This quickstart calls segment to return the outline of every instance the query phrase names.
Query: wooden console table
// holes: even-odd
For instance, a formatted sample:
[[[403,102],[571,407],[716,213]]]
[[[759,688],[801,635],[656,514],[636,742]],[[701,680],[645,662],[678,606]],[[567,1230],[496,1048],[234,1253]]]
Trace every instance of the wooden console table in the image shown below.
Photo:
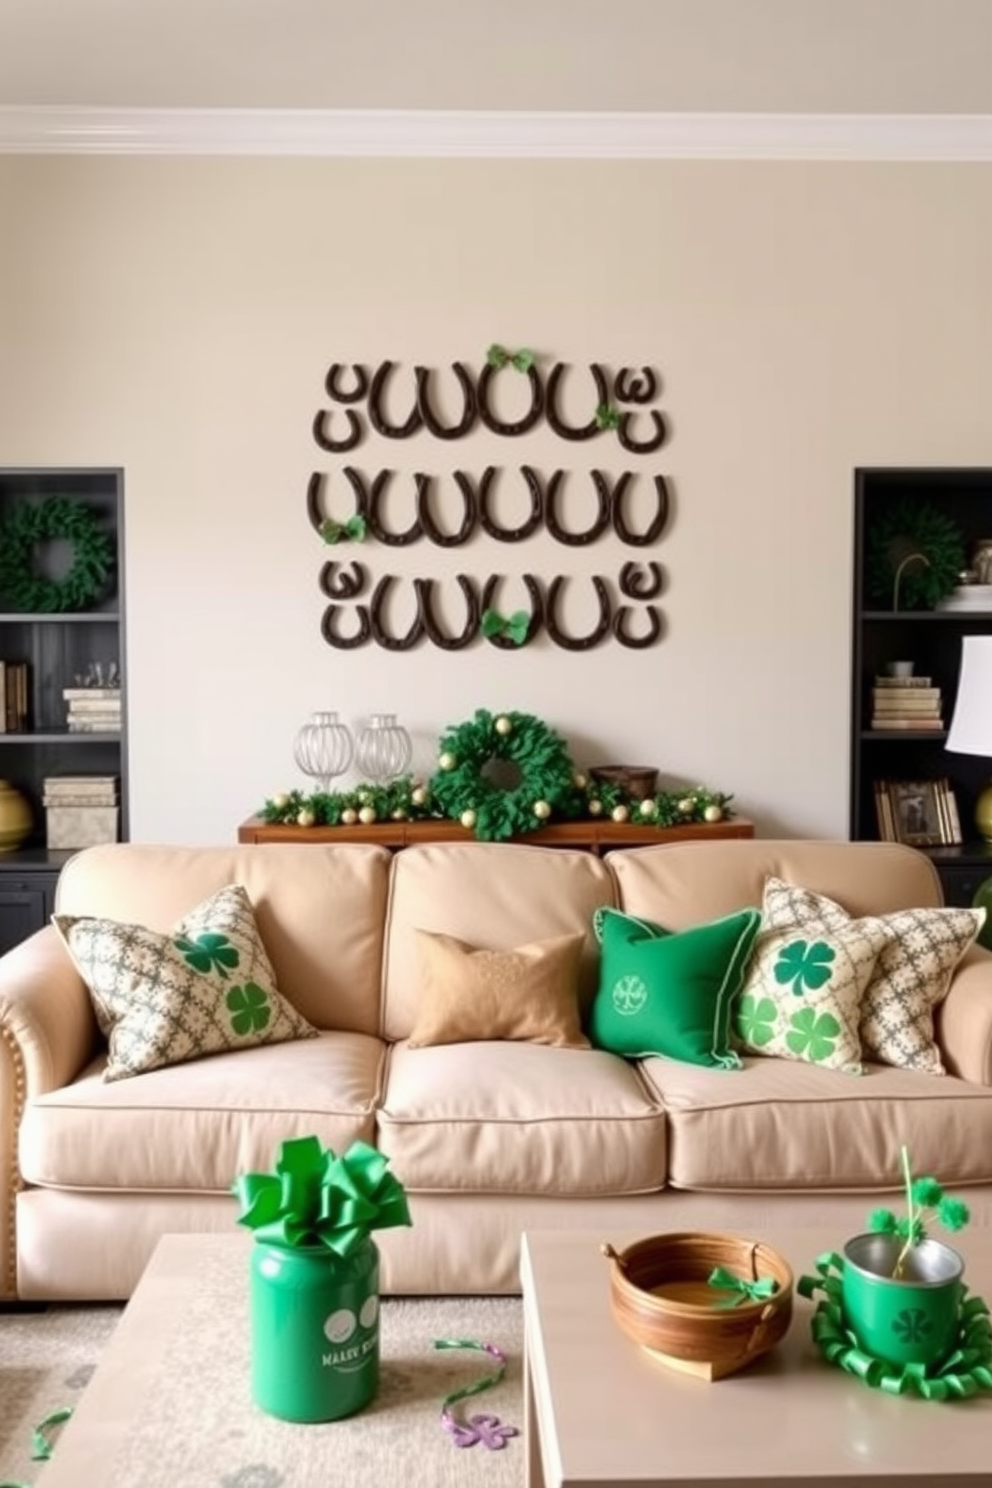
[[[653,845],[692,840],[702,841],[754,837],[754,824],[746,818],[736,816],[716,823],[691,823],[662,827],[597,820],[557,823],[511,839],[515,842],[548,847],[569,847],[587,850],[599,856],[615,848]],[[274,842],[378,844],[392,850],[423,843],[475,841],[474,833],[454,821],[440,820],[388,822],[370,825],[301,827],[293,825],[268,823],[258,817],[251,817],[238,827],[239,843],[270,843]]]

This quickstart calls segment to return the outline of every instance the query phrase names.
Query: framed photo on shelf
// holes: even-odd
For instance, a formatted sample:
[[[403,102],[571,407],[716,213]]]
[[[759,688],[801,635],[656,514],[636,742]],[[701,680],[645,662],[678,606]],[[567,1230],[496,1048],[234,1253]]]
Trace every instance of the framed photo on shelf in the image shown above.
[[[885,783],[894,840],[912,846],[920,847],[944,845],[950,843],[950,820],[945,802],[944,788],[947,782],[936,780],[914,780],[910,781],[889,781]]]

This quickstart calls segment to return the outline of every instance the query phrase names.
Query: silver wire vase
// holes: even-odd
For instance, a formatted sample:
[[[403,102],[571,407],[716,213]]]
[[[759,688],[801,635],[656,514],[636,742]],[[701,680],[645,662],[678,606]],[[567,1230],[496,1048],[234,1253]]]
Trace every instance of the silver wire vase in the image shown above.
[[[294,760],[300,770],[314,779],[318,790],[325,793],[331,790],[333,780],[349,768],[354,754],[354,746],[350,730],[339,718],[336,711],[316,711],[297,733],[293,748]]]
[[[377,785],[385,785],[403,775],[409,766],[412,755],[412,744],[408,731],[398,723],[394,713],[371,714],[368,722],[358,733],[355,749],[356,766],[361,775]]]

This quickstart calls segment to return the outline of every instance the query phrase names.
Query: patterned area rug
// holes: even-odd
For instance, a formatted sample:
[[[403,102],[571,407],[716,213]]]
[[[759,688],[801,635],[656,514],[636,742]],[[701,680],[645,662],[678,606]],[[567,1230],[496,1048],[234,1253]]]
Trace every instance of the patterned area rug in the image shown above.
[[[223,1361],[218,1360],[218,1389],[205,1392],[193,1381],[172,1400],[182,1414],[174,1420],[170,1409],[143,1417],[103,1488],[149,1488],[182,1482],[184,1488],[326,1488],[329,1483],[397,1488],[520,1488],[524,1481],[523,1435],[510,1439],[502,1450],[454,1446],[438,1422],[444,1396],[490,1374],[495,1366],[484,1354],[470,1350],[434,1350],[435,1338],[492,1340],[509,1355],[510,1365],[502,1383],[453,1407],[460,1420],[485,1412],[522,1429],[522,1320],[519,1300],[501,1298],[438,1299],[384,1299],[382,1311],[380,1389],[371,1405],[351,1419],[303,1428],[250,1411],[247,1427],[224,1418]],[[0,1482],[45,1487],[45,1464],[31,1460],[32,1430],[49,1412],[78,1403],[121,1314],[118,1307],[87,1306],[32,1312],[0,1311]],[[220,1471],[196,1458],[195,1441],[207,1437],[225,1442],[226,1466]],[[52,1432],[54,1466],[59,1452],[59,1429]]]

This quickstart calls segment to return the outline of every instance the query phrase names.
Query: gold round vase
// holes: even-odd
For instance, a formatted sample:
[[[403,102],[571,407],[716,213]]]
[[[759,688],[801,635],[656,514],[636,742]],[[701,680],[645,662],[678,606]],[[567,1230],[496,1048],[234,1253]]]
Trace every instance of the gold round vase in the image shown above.
[[[0,780],[0,854],[15,851],[29,836],[33,823],[31,809],[25,797],[7,780]]]

